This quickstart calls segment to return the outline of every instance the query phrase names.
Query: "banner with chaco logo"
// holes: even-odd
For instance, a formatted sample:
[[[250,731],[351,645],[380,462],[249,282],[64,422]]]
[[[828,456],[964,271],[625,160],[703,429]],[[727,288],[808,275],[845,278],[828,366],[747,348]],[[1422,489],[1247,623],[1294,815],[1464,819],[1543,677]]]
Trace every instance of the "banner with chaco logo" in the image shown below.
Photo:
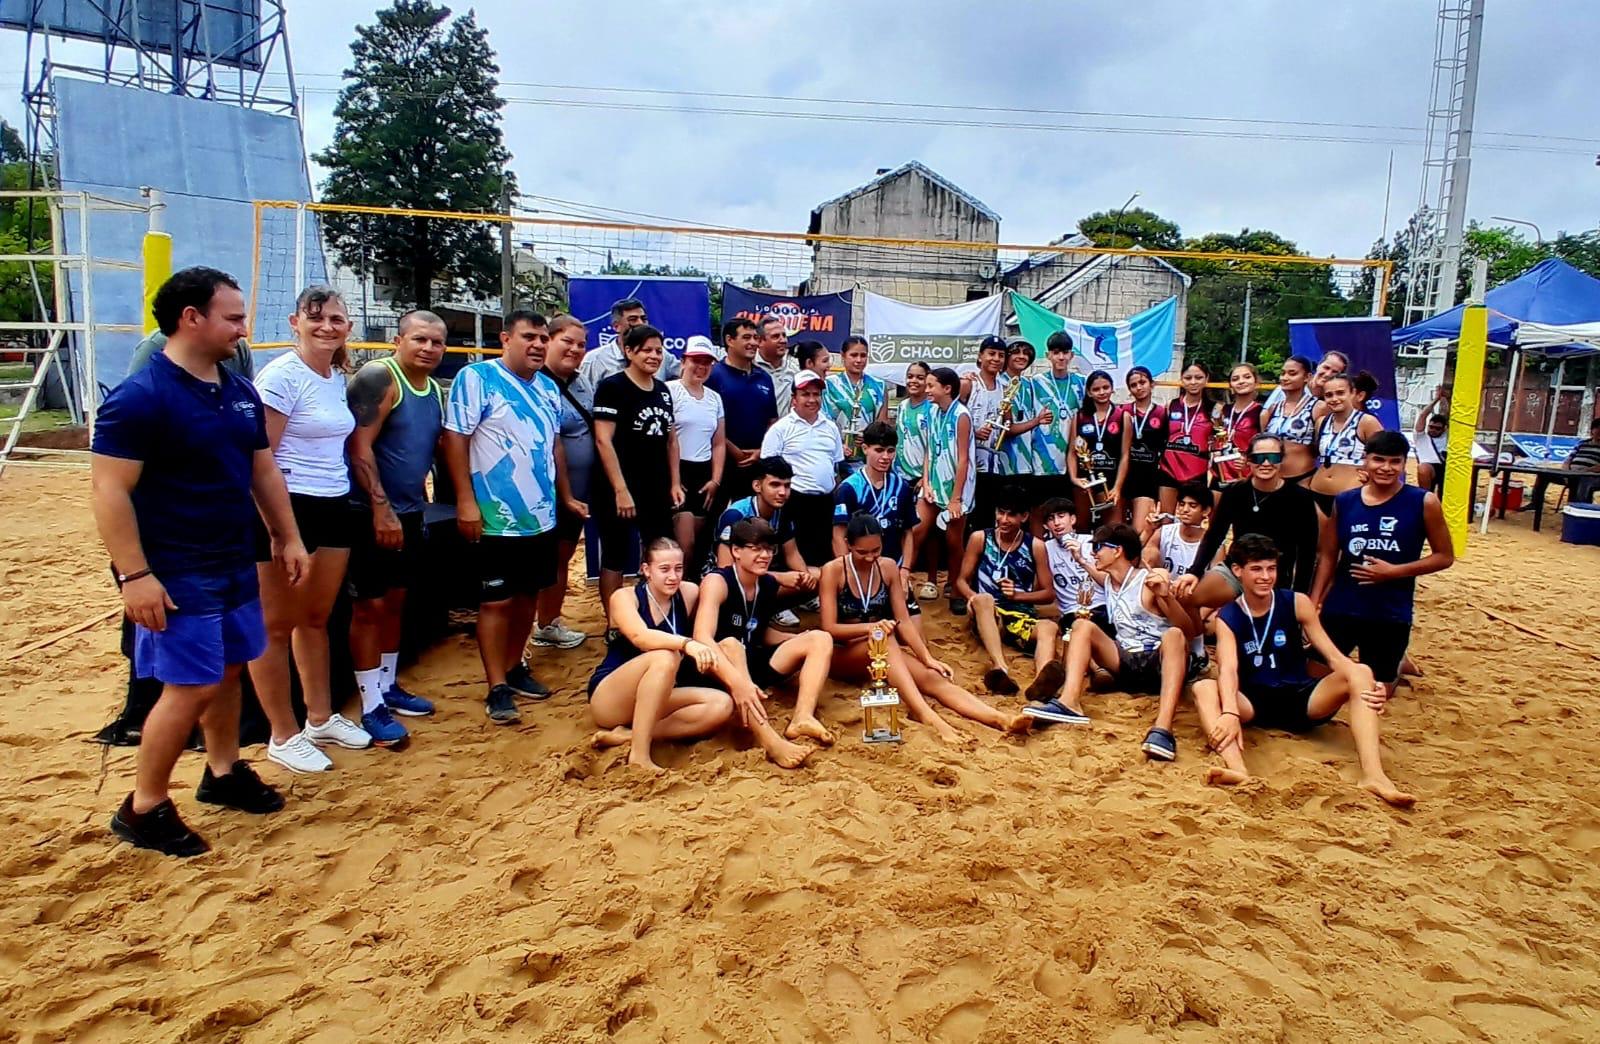
[[[870,372],[879,377],[903,384],[905,369],[912,362],[923,362],[933,368],[944,366],[955,368],[976,360],[978,345],[984,337],[1000,333],[1003,298],[997,295],[959,304],[932,307],[913,305],[867,291],[865,311],[865,332],[871,347]]]
[[[813,340],[823,343],[832,353],[840,353],[845,339],[851,332],[853,291],[814,295],[786,295],[747,288],[725,281],[723,289],[723,321],[742,317],[756,322],[767,316],[783,321],[790,342]]]

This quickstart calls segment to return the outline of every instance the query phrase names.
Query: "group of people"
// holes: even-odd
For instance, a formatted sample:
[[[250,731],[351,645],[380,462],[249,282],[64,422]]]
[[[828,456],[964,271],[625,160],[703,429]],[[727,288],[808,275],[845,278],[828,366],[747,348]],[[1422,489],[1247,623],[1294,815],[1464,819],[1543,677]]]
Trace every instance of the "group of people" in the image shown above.
[[[815,341],[790,345],[781,320],[730,319],[717,346],[693,337],[678,360],[635,299],[612,307],[614,341],[591,351],[580,320],[517,310],[505,317],[499,356],[463,367],[445,390],[432,376],[445,354],[446,324],[427,310],[401,317],[392,354],[348,372],[349,313],[336,291],[311,287],[296,300],[293,347],[250,376],[243,294],[226,273],[195,267],[173,275],[152,302],[159,331],[100,409],[93,441],[94,510],[132,626],[134,672],[164,685],[143,729],[135,786],[111,821],[119,837],[175,855],[205,851],[168,796],[172,767],[198,724],[207,754],[197,800],[260,814],[281,809],[284,799],[238,756],[239,674],[247,668],[272,729],[266,757],[295,773],[332,769],[323,747],[400,746],[435,705],[398,684],[404,602],[422,567],[425,505],[447,501],[474,560],[485,715],[499,725],[520,720],[518,701],[551,695],[527,661],[529,647],[575,648],[590,637],[563,622],[569,565],[586,527],[597,540],[606,650],[587,687],[599,745],[629,745],[629,763],[653,770],[652,743],[742,727],[775,764],[793,768],[834,738],[818,709],[826,680],[864,681],[874,633],[886,642],[888,675],[912,717],[949,742],[968,742],[943,711],[1007,732],[1085,720],[1082,695],[1109,675],[1121,689],[1160,694],[1146,755],[1175,758],[1172,719],[1187,682],[1227,783],[1244,777],[1239,724],[1311,727],[1348,701],[1366,784],[1388,800],[1403,799],[1378,762],[1376,719],[1400,675],[1414,579],[1452,560],[1436,497],[1404,484],[1407,442],[1361,409],[1371,378],[1346,375],[1343,357],[1289,360],[1273,397],[1259,404],[1253,367],[1235,368],[1223,408],[1207,404],[1205,369],[1186,367],[1177,400],[1155,404],[1153,375],[1136,367],[1118,405],[1107,373],[1074,374],[1071,338],[1053,334],[1040,373],[1030,344],[986,339],[971,374],[912,364],[900,403],[869,369],[867,341],[849,337],[838,361]],[[921,606],[942,595],[969,624],[990,665],[981,680],[992,695],[1016,695],[1004,647],[1023,649],[1035,662],[1026,708],[1006,709],[974,693],[929,647]],[[349,645],[362,712],[353,722],[334,706],[327,623],[341,588],[352,600]],[[767,711],[770,689],[794,685],[794,712],[781,730]],[[291,649],[307,713],[299,723],[290,704]],[[1217,680],[1202,680],[1207,634],[1215,634]]]

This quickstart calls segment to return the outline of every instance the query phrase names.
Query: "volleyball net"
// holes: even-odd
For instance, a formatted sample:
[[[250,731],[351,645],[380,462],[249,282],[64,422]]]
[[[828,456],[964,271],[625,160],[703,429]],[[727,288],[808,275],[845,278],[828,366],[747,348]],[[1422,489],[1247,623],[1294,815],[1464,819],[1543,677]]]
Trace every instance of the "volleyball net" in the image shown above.
[[[864,333],[864,290],[918,306],[951,305],[1013,290],[1043,303],[1060,314],[1089,323],[1114,323],[1178,293],[1180,354],[1237,358],[1247,310],[1250,315],[1250,359],[1274,368],[1285,352],[1287,319],[1381,314],[1387,306],[1392,262],[1382,260],[1096,247],[1069,239],[1051,244],[942,241],[763,231],[696,224],[655,224],[570,218],[515,211],[508,215],[257,200],[250,290],[251,342],[258,350],[288,346],[294,299],[311,272],[321,272],[322,253],[353,320],[352,348],[375,350],[389,347],[400,317],[426,293],[430,307],[446,319],[452,347],[493,346],[503,309],[526,306],[547,314],[568,310],[567,281],[583,275],[703,277],[709,285],[712,330],[719,324],[723,283],[786,294],[824,294],[855,290],[851,329]],[[513,302],[501,303],[507,240]]]

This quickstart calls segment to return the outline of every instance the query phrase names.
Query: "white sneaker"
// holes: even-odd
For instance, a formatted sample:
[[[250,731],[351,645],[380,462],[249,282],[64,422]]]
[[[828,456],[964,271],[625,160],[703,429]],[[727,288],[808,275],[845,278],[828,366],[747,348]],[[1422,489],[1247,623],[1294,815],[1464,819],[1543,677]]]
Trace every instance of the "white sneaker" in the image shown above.
[[[557,621],[536,630],[532,637],[533,643],[538,646],[565,649],[575,648],[583,643],[588,637],[586,633],[568,628]]]
[[[802,611],[811,612],[820,612],[820,599],[815,597],[797,607]]]
[[[350,749],[364,749],[370,747],[373,742],[371,735],[362,728],[339,714],[334,712],[326,722],[319,726],[313,725],[308,721],[302,733],[311,742],[318,745],[330,743]]]
[[[773,616],[772,621],[773,624],[780,627],[797,627],[801,624],[799,619],[791,610],[783,610]]]
[[[302,733],[298,733],[281,744],[269,739],[266,753],[269,760],[297,773],[307,773],[329,771],[334,767],[332,761]]]

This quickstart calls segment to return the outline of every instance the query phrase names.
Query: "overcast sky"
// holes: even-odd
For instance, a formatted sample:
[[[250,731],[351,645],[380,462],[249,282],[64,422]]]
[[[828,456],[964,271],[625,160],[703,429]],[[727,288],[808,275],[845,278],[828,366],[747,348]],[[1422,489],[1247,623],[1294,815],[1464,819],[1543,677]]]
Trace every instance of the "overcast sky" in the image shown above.
[[[1265,138],[785,119],[768,116],[620,110],[513,102],[506,107],[506,136],[523,191],[622,210],[725,225],[798,232],[813,206],[911,158],[923,161],[998,211],[1007,242],[1048,242],[1092,210],[1117,209],[1130,194],[1192,235],[1250,227],[1272,229],[1318,255],[1361,256],[1381,232],[1389,154],[1395,156],[1390,232],[1416,207],[1437,4],[1427,0],[1331,4],[1258,0],[987,4],[925,0],[920,4],[659,2],[562,4],[483,0],[475,8],[499,55],[506,98],[859,114],[880,117],[1260,134]],[[1538,222],[1547,237],[1600,225],[1600,125],[1600,23],[1591,0],[1489,0],[1478,102],[1478,145],[1518,145],[1518,150],[1474,149],[1469,216],[1505,215]],[[307,93],[307,141],[313,152],[329,140],[334,89],[356,24],[372,18],[372,2],[291,0],[288,15],[295,68]],[[803,105],[790,101],[578,92],[576,86],[1151,115],[1160,119]],[[22,68],[22,35],[0,33],[0,69]],[[16,82],[6,86],[0,111],[15,124],[21,111]],[[1338,124],[1331,127],[1183,120],[1179,116]],[[1357,138],[1361,141],[1302,141],[1286,135]],[[566,85],[557,92],[520,84]]]

